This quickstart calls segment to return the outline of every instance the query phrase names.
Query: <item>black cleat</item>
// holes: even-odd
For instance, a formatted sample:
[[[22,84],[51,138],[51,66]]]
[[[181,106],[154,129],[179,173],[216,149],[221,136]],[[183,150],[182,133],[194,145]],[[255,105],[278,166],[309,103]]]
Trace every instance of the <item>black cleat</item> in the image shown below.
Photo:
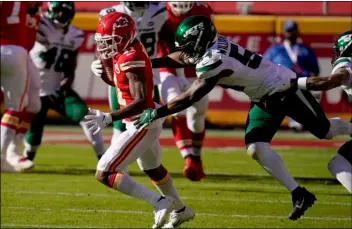
[[[294,220],[296,220],[303,216],[306,210],[313,205],[316,199],[315,195],[308,191],[306,189],[299,186],[292,192],[293,211],[289,214],[289,219]]]

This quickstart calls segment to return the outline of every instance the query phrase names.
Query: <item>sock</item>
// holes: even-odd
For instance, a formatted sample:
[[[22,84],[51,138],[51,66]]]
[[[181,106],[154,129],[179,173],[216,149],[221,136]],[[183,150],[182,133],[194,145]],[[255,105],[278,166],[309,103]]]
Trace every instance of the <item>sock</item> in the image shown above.
[[[180,198],[176,189],[173,183],[173,180],[169,173],[167,173],[165,177],[162,179],[158,181],[156,181],[152,180],[152,181],[160,193],[164,196],[169,196],[173,198],[176,202],[176,204],[175,209],[178,210],[183,209],[185,205],[184,204]]]
[[[92,145],[98,159],[100,159],[103,154],[105,153],[104,141],[101,132],[94,135],[93,134],[90,130],[89,132],[87,125],[86,126],[85,121],[80,121],[80,124],[82,128],[84,133],[88,140]]]
[[[24,135],[25,135],[28,130],[31,123],[35,115],[35,113],[30,112],[26,111],[22,111],[24,112],[21,112],[21,116],[20,120],[19,127],[17,130],[16,134],[18,134],[23,135],[23,136],[19,137],[23,139]]]
[[[36,153],[40,145],[34,146],[29,144],[29,143],[25,141],[24,146],[24,154],[26,157],[28,159],[32,161],[33,161],[36,155]]]
[[[140,184],[134,180],[128,174],[118,172],[120,173],[115,173],[109,176],[109,181],[108,185],[109,187],[119,191],[129,196],[144,200],[150,203],[154,206],[160,198],[161,196],[158,194],[148,189]]]
[[[269,143],[261,142],[257,142],[248,145],[247,152],[254,159],[270,174],[274,177],[291,192],[298,187],[297,183],[287,170],[282,160],[279,155],[270,148]]]
[[[188,129],[187,125],[187,121],[185,116],[178,116],[176,117],[172,117],[172,128],[174,136],[174,140],[183,158],[188,157],[186,156],[194,154],[192,146],[192,134],[190,130]]]
[[[333,177],[335,177],[351,194],[352,192],[352,167],[351,163],[347,161],[344,157],[339,154],[336,154],[330,161],[328,164],[328,168]]]
[[[124,132],[118,129],[114,128],[113,129],[113,135],[111,139],[111,143],[112,145],[121,134],[122,133]]]
[[[329,119],[330,123],[330,128],[325,138],[326,139],[331,139],[336,136],[341,135],[351,135],[352,133],[352,123],[349,122],[341,119],[341,118],[336,117],[334,118]]]
[[[20,112],[13,111],[9,110],[6,110],[1,120],[1,139],[0,144],[1,142],[1,149],[0,147],[1,153],[2,155],[6,155],[6,152],[10,143],[14,140],[17,130],[19,126],[20,118]]]
[[[203,143],[205,136],[205,128],[202,132],[198,133],[192,132],[192,140],[194,155],[198,157],[202,156],[201,155],[201,148],[202,150]]]

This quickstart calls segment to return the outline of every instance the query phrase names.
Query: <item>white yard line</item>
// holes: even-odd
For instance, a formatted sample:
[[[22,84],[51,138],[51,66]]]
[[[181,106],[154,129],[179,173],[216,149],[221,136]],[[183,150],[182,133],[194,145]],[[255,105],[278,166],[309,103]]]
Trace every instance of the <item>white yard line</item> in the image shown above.
[[[126,199],[130,198],[130,197],[123,195],[112,194],[102,193],[83,193],[61,192],[54,192],[32,191],[2,191],[2,193],[14,193],[22,195],[43,195],[66,196],[72,196],[79,197],[77,196],[90,197],[111,197],[117,199]],[[287,200],[271,200],[256,198],[258,199],[245,199],[226,197],[199,197],[185,196],[181,196],[181,198],[185,200],[206,201],[223,201],[232,202],[265,203],[292,203],[291,201]],[[316,204],[332,205],[347,206],[351,206],[351,203],[341,202],[319,201],[318,200]]]
[[[71,208],[61,208],[57,209],[43,208],[32,207],[16,206],[2,206],[2,208],[15,209],[33,210],[42,211],[53,211],[53,212],[57,211],[80,212],[105,212],[109,213],[132,214],[143,214],[152,215],[152,212],[141,211],[127,210],[105,209],[93,209]],[[203,216],[207,217],[211,216],[216,217],[222,217],[245,218],[266,218],[283,219],[287,219],[287,217],[286,216],[264,215],[259,215],[237,214],[224,214],[208,213],[196,212],[196,216]],[[305,216],[300,220],[312,220],[333,221],[352,221],[351,217],[313,217]]]

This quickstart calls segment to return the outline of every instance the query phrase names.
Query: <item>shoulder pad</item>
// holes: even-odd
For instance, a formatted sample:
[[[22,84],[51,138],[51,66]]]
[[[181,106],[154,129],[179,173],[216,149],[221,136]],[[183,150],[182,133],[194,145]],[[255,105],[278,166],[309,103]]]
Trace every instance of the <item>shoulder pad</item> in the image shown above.
[[[121,71],[127,71],[131,69],[136,68],[145,67],[146,65],[146,60],[135,50],[127,50],[119,57],[118,61],[119,67]]]
[[[337,69],[344,67],[348,67],[352,68],[352,58],[350,57],[341,57],[339,58],[335,61],[333,65],[332,74],[336,72]]]
[[[217,73],[219,68],[223,63],[222,59],[222,55],[218,50],[212,49],[207,51],[200,61],[196,66],[196,72],[198,77],[201,78],[209,78],[212,76],[214,76],[214,73]]]
[[[108,8],[102,9],[99,13],[99,18],[103,17],[104,16],[109,13],[114,12],[119,12],[119,7],[121,4],[120,5],[116,5]]]

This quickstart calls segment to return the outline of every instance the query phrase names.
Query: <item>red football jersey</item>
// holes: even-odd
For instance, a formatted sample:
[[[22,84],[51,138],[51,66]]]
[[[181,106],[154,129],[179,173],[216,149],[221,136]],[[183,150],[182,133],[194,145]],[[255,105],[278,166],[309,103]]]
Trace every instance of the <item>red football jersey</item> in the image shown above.
[[[40,22],[40,15],[38,11],[36,14],[32,16],[28,14],[27,15],[27,32],[28,36],[27,45],[27,49],[30,51],[33,47],[36,40],[37,31],[39,22]]]
[[[132,46],[122,53],[117,54],[113,59],[114,82],[115,82],[117,97],[121,108],[125,107],[134,101],[129,88],[129,79],[127,78],[125,73],[132,71],[137,68],[143,68],[146,86],[147,92],[147,108],[155,108],[155,105],[153,101],[153,89],[154,85],[153,78],[153,74],[150,60],[146,51],[144,47],[139,40],[136,40]],[[130,121],[130,117],[125,120]]]
[[[166,7],[168,14],[168,22],[174,33],[175,33],[178,26],[183,20],[191,16],[200,15],[212,18],[213,12],[213,11],[209,5],[205,3],[201,3],[197,2],[187,14],[184,14],[179,16],[175,16],[172,12],[171,8],[168,3],[167,5],[166,3]],[[196,77],[195,67],[185,67],[184,70],[185,77],[190,78]],[[159,54],[166,55],[167,55],[166,51],[168,50],[164,48],[163,50],[160,50]],[[171,72],[171,70],[162,69],[159,71],[166,71]]]
[[[27,21],[27,2],[17,2],[3,1],[1,5],[1,45],[13,45],[20,46],[27,49],[28,44],[27,29],[26,25]]]

